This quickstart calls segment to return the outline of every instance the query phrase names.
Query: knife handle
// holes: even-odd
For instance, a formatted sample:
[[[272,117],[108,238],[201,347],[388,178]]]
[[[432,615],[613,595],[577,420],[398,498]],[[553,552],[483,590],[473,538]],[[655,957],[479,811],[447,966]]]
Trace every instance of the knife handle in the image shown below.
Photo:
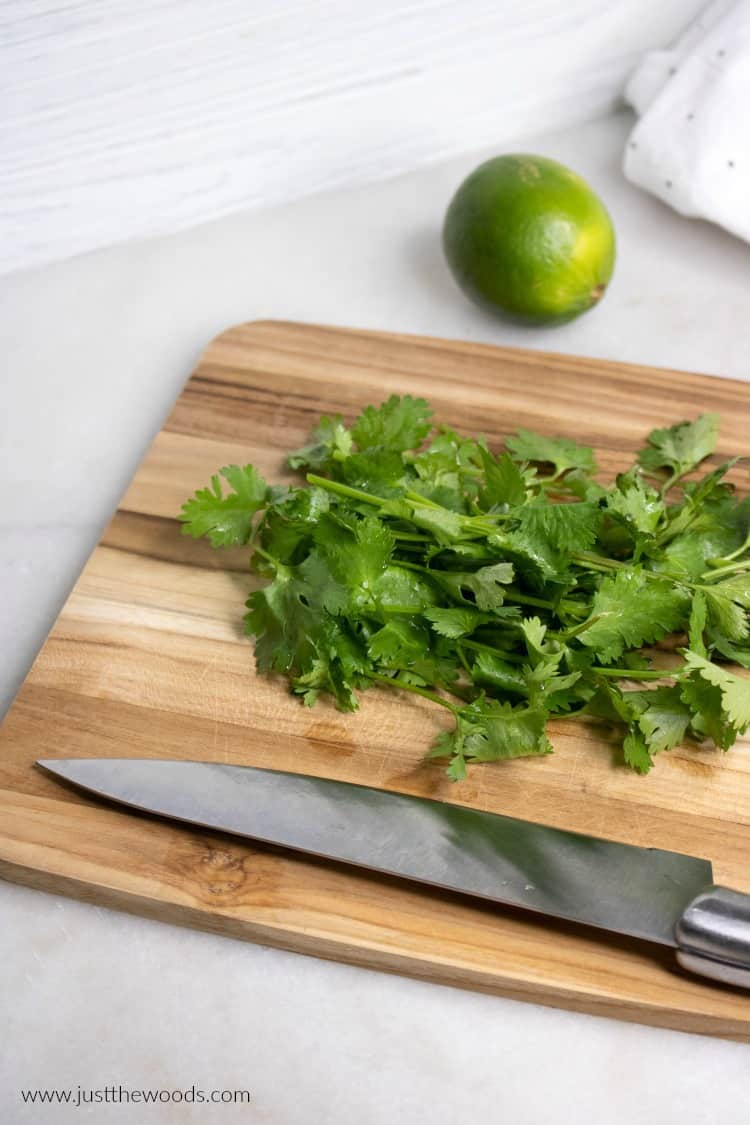
[[[750,896],[714,884],[703,891],[688,905],[676,926],[676,938],[678,943],[677,960],[683,968],[720,982],[750,989]]]

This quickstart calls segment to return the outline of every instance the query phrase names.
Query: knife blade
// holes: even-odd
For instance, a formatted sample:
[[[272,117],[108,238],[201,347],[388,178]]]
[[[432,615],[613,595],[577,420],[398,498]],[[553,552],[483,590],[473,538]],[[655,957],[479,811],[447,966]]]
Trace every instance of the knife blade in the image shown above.
[[[618,843],[449,803],[329,779],[274,770],[195,761],[102,758],[41,760],[36,764],[69,783],[132,808],[503,904],[675,947],[682,966],[724,982],[750,987],[750,896],[713,886],[711,862],[673,852]]]

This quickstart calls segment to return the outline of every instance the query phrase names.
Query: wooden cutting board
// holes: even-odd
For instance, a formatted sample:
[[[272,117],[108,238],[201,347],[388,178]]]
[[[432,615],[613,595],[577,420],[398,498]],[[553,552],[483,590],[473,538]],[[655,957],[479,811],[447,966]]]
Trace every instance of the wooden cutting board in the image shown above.
[[[261,321],[233,328],[211,343],[148,454],[73,592],[0,731],[0,873],[8,879],[126,910],[303,952],[543,1003],[750,1041],[750,996],[681,974],[668,950],[468,900],[122,810],[86,798],[33,767],[38,756],[130,756],[192,758],[282,768],[434,797],[635,844],[683,851],[714,860],[716,878],[750,893],[750,743],[726,753],[685,749],[662,755],[646,779],[615,765],[614,742],[580,723],[551,725],[554,756],[474,767],[467,782],[450,785],[440,765],[421,760],[442,720],[432,705],[371,690],[356,715],[343,715],[323,703],[306,711],[279,680],[254,676],[252,645],[241,633],[243,602],[251,585],[244,552],[221,554],[180,535],[175,516],[183,500],[225,463],[253,461],[272,481],[284,477],[283,453],[302,443],[319,413],[341,411],[346,418],[395,391],[427,396],[442,420],[495,442],[521,425],[594,444],[607,477],[625,465],[650,428],[710,409],[722,412],[721,454],[747,452],[750,388],[737,382],[612,363],[445,341]]]

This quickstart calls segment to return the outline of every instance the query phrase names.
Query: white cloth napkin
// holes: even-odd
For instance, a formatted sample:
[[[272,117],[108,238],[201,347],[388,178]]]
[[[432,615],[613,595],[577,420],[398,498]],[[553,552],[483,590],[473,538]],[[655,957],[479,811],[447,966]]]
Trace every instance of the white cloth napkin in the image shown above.
[[[624,174],[633,182],[651,192],[685,216],[706,218],[750,242],[750,0],[714,0],[671,49],[649,52],[629,80],[624,96],[640,116],[627,144],[624,161]]]

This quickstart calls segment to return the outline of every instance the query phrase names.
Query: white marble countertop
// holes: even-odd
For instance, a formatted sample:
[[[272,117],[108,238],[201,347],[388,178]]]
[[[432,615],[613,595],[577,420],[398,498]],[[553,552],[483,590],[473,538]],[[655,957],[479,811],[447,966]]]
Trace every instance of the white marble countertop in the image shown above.
[[[234,321],[274,317],[469,338],[745,377],[750,338],[747,300],[750,248],[707,225],[681,219],[624,182],[618,164],[630,120],[625,115],[514,145],[565,160],[587,176],[606,198],[619,233],[619,261],[612,288],[597,311],[564,328],[545,331],[509,328],[471,307],[456,290],[440,258],[437,231],[449,194],[483,153],[368,187],[309,198],[274,210],[242,214],[170,238],[122,246],[0,282],[0,334],[5,373],[0,385],[0,577],[2,581],[0,711],[8,704],[97,536],[207,340]],[[295,1125],[371,1125],[509,1120],[521,1125],[597,1121],[599,1125],[747,1123],[748,1047],[548,1009],[323,962],[135,918],[0,883],[0,1006],[5,1021],[0,1066],[0,1118],[11,1123],[253,1121]],[[131,1088],[245,1088],[254,1096],[250,1107],[161,1106],[23,1107],[20,1087],[104,1087],[115,1083]]]

